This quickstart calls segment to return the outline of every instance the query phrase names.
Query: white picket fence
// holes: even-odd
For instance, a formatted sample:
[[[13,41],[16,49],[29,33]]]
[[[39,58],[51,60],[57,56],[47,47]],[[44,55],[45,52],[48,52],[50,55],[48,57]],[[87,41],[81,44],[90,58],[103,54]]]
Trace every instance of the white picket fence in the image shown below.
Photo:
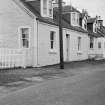
[[[0,69],[10,68],[19,67],[25,67],[25,52],[21,49],[14,49],[4,48],[0,48]]]

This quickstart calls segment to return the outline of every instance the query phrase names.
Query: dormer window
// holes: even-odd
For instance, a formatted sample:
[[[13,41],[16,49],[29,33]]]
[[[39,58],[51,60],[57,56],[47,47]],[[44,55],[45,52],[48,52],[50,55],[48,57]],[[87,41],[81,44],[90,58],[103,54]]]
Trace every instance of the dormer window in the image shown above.
[[[47,0],[43,0],[43,15],[47,15]]]
[[[79,14],[76,12],[72,12],[71,15],[71,25],[75,26],[79,26]]]
[[[49,0],[49,17],[52,17],[53,15],[53,11],[52,0]]]
[[[53,11],[52,0],[41,0],[41,16],[44,17],[53,17]]]

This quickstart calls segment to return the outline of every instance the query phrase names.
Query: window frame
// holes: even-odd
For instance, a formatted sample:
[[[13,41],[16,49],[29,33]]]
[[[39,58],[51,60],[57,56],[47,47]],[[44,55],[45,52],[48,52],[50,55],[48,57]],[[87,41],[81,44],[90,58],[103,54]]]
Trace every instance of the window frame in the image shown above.
[[[50,31],[50,50],[52,52],[53,50],[53,53],[56,49],[56,31]],[[51,39],[52,37],[51,35],[53,35],[53,39],[54,40]],[[53,49],[52,46],[52,42],[53,44]],[[52,34],[52,33],[53,33],[53,34]]]
[[[75,23],[76,19],[76,13],[74,12],[72,12],[72,22]]]
[[[90,47],[89,45],[90,49],[92,49],[94,48],[94,38],[92,37],[90,37]],[[92,40],[91,41],[91,39],[92,39]],[[92,47],[91,48],[91,46],[92,46]]]
[[[78,39],[78,51],[81,51],[82,45],[82,37],[79,36],[77,39]]]
[[[19,27],[18,28],[19,40],[19,48],[24,48],[29,49],[30,47],[30,39],[31,31],[31,27],[29,26],[21,26]],[[28,47],[24,47],[22,41],[23,37],[22,39],[22,29],[25,29],[26,27],[29,31],[28,40]]]
[[[98,42],[98,49],[101,49],[102,47],[102,43],[100,42]]]
[[[80,23],[79,17],[79,13],[75,12],[70,13],[72,14],[71,19],[72,22],[70,22],[74,25],[80,26],[79,25],[79,21]]]
[[[53,7],[52,0],[49,0],[48,3],[48,13],[49,17],[53,17]],[[51,3],[51,4],[50,5],[50,3]]]
[[[44,3],[44,0],[41,0],[40,5],[41,3],[41,10],[40,8],[41,12],[40,10],[42,17],[46,17],[53,18],[53,4],[51,2],[53,1],[51,0],[46,0],[46,3]],[[46,4],[46,7],[43,5]],[[44,13],[44,9],[46,10]],[[50,3],[51,3],[52,4],[50,4]],[[46,8],[44,8],[44,7],[45,7]]]
[[[45,4],[44,0],[43,0],[42,4],[43,3],[43,9],[42,7],[43,11],[43,15],[45,15],[49,14],[47,13],[48,5],[47,0],[46,1],[46,8],[44,5]],[[46,14],[45,13],[44,11],[46,10]]]

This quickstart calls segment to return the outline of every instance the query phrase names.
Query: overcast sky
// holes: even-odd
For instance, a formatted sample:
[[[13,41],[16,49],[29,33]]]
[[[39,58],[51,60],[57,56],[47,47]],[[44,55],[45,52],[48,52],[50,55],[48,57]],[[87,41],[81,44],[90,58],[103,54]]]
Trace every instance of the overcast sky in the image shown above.
[[[71,0],[72,5],[75,7],[80,8],[78,9],[83,9],[83,8],[87,10],[90,16],[97,16],[95,15],[101,16],[104,21],[104,26],[105,24],[105,0]],[[70,0],[63,0],[68,4],[70,4]]]

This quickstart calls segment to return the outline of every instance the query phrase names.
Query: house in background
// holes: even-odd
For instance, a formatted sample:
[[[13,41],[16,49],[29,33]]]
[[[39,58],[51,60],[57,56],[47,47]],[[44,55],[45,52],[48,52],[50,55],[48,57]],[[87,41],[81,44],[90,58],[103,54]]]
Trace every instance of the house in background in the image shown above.
[[[88,48],[88,42],[89,44],[88,40],[89,42],[88,37],[88,32],[81,27],[79,23],[80,23],[80,12],[75,8],[69,5],[66,5],[62,7],[62,14],[63,14],[62,18],[63,28],[64,26],[63,30],[64,34],[63,32],[64,50],[64,57],[65,61],[78,61],[88,59],[88,52],[87,54]],[[54,8],[54,19],[57,20],[58,20],[58,8]]]
[[[102,22],[103,20],[102,21],[99,15],[99,17],[97,16],[94,18],[89,17],[87,23],[87,27],[89,34],[88,34],[90,38],[90,43],[89,54],[89,58],[92,58],[90,57],[97,59],[97,60],[100,59],[104,59],[105,47],[104,48],[105,38],[105,32],[104,34],[101,30],[102,25],[103,26]]]
[[[1,65],[0,67],[6,68],[15,67],[26,67],[30,66],[33,67],[37,67],[56,64],[59,63],[59,29],[58,25],[59,21],[58,16],[58,4],[57,0],[56,0],[54,5],[51,0],[1,0],[0,3],[0,55],[0,59]],[[88,59],[88,57],[90,38],[87,29],[89,29],[91,25],[90,24],[88,19],[87,21],[87,14],[84,13],[84,10],[82,13],[75,8],[69,5],[65,5],[65,3],[63,3],[63,14],[62,18],[63,36],[63,44],[64,60],[65,62],[76,61],[84,60]],[[103,35],[101,31],[100,35],[94,32],[94,21],[92,26],[92,30],[91,34],[93,35],[94,40],[98,40],[97,39],[98,36]],[[96,50],[92,50],[90,51],[95,51],[96,53]],[[87,22],[88,20],[88,24],[86,24]]]

